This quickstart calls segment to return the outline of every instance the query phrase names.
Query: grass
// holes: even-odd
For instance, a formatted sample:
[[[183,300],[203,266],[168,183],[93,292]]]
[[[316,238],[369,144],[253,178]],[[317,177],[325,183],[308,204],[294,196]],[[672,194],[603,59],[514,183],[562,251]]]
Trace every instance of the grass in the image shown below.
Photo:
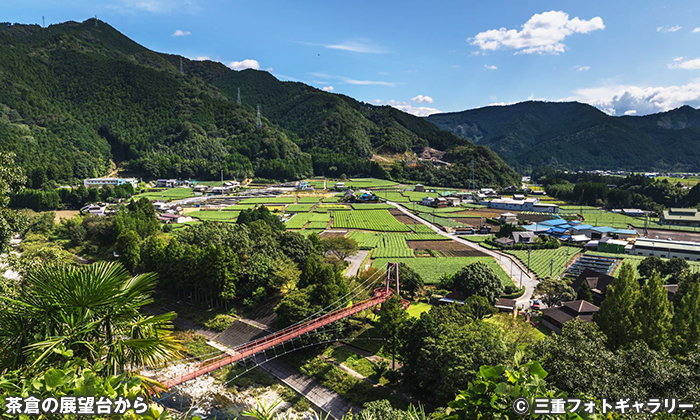
[[[297,202],[300,203],[319,203],[325,197],[323,196],[299,196]]]
[[[210,221],[231,222],[235,222],[237,219],[240,212],[236,211],[219,211],[200,210],[188,213],[187,215],[198,219],[202,221]]]
[[[402,203],[409,203],[409,198],[404,196],[398,191],[381,191],[377,193],[377,197],[384,199],[388,201]]]
[[[326,356],[331,358],[337,362],[342,364],[362,375],[378,383],[379,379],[377,373],[376,366],[372,362],[360,355],[343,347],[331,346],[322,353]]]
[[[465,235],[461,237],[471,242],[477,243],[481,243],[485,242],[488,238],[492,237],[492,235]]]
[[[398,185],[396,182],[382,179],[372,178],[355,178],[344,181],[347,188],[383,188],[396,186]]]
[[[190,330],[185,331],[175,331],[173,334],[175,338],[181,342],[188,356],[193,357],[208,355],[211,357],[216,355],[212,353],[222,353],[215,348],[208,345],[207,342],[207,338]]]
[[[257,204],[251,203],[247,204],[237,204],[226,207],[222,210],[227,211],[240,211],[254,208],[258,205]]]
[[[530,254],[530,265],[528,268],[536,274],[538,278],[543,278],[550,277],[550,263],[552,263],[551,270],[551,276],[555,278],[559,276],[565,271],[566,265],[577,253],[577,249],[571,248],[566,246],[556,249],[544,249],[532,250]],[[506,252],[518,258],[523,264],[528,265],[528,250],[511,250]]]
[[[433,307],[429,304],[421,302],[411,302],[409,307],[407,311],[410,317],[419,318],[422,313],[427,312]]]
[[[178,187],[174,188],[168,188],[160,190],[151,190],[145,193],[139,194],[132,197],[136,200],[142,198],[146,198],[150,200],[170,201],[183,199],[195,196],[194,192],[189,188]]]
[[[420,274],[426,284],[434,284],[438,283],[440,276],[444,274],[453,275],[467,265],[476,262],[482,262],[489,266],[499,278],[504,286],[514,284],[512,280],[498,263],[491,257],[427,257],[423,258],[408,258],[374,259],[372,266],[381,268],[385,266],[387,262],[403,262]]]

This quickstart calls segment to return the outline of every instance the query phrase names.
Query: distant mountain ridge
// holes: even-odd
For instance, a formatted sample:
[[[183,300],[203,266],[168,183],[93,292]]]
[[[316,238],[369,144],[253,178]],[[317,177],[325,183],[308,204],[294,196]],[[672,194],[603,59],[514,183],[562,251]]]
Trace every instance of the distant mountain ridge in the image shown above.
[[[504,106],[492,106],[459,112],[435,114],[425,118],[440,128],[472,141],[476,144],[487,146],[517,169],[523,170],[540,165],[557,165],[571,169],[683,170],[692,171],[700,170],[700,111],[688,106],[661,113],[642,116],[612,117],[589,105],[575,102],[540,102],[530,101]]]
[[[426,121],[390,107],[375,107],[342,95],[328,93],[300,83],[281,82],[266,72],[253,70],[233,71],[222,64],[149,51],[104,22],[91,19],[84,22],[67,22],[43,28],[37,25],[0,24],[0,150],[17,153],[17,163],[27,170],[31,186],[38,188],[50,181],[62,182],[106,174],[115,163],[144,176],[218,179],[222,170],[225,177],[260,177],[276,179],[297,179],[313,175],[386,176],[388,169],[396,178],[455,186],[466,186],[465,166],[475,159],[475,175],[480,185],[509,185],[519,181],[518,174],[489,149],[441,130]],[[407,164],[426,147],[442,150],[451,166],[439,168],[422,161]],[[402,162],[381,166],[370,159],[377,154],[403,158]],[[256,127],[256,105],[262,109],[262,127]],[[240,86],[243,105],[235,104]]]

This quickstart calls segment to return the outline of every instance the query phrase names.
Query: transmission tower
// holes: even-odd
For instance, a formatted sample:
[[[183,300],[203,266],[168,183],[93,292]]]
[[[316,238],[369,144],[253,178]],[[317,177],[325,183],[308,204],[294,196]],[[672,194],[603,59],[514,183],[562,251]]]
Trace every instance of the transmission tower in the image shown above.
[[[241,105],[241,100],[240,87],[238,87],[237,92],[237,105]]]
[[[261,128],[262,126],[260,109],[260,105],[258,103],[257,107],[256,126],[257,128]]]
[[[98,25],[98,19],[96,14],[95,16],[95,27],[99,26]]]
[[[42,27],[45,27],[45,18],[46,17],[42,16]]]
[[[183,64],[182,57],[180,57],[180,74],[183,74],[184,76]]]

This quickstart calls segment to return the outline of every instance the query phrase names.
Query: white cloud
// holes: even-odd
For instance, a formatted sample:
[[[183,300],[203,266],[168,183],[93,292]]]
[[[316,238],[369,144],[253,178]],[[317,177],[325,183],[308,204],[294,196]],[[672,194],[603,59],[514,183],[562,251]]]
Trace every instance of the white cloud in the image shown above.
[[[190,31],[185,31],[178,29],[171,35],[174,37],[179,37],[192,35]]]
[[[624,112],[624,115],[636,115],[637,113],[637,111],[635,110],[628,110]]]
[[[407,102],[394,100],[385,101],[377,99],[373,102],[377,105],[388,105],[407,113],[417,116],[422,117],[441,112],[441,111],[435,108],[419,106],[415,106]]]
[[[334,91],[334,87],[332,86],[326,86],[322,88],[322,90],[328,92],[332,92]]]
[[[656,29],[657,32],[671,32],[671,33],[679,31],[681,28],[682,30],[682,26],[675,25],[675,26],[668,27],[670,26],[658,26]]]
[[[387,52],[386,50],[378,46],[374,45],[369,41],[365,40],[360,40],[358,41],[348,41],[338,44],[333,44],[325,45],[325,48],[341,50],[362,53],[378,54]]]
[[[338,78],[346,83],[356,85],[373,85],[382,86],[395,87],[397,83],[391,82],[382,81],[362,80],[357,80],[349,78],[343,77]]]
[[[574,69],[579,72],[584,72],[590,70],[590,66],[574,66]]]
[[[245,59],[241,61],[232,61],[226,66],[237,71],[247,69],[254,69],[259,70],[261,67],[257,60],[249,59]]]
[[[700,33],[700,27],[697,27],[693,29],[692,32],[693,33]]]
[[[416,95],[418,96],[412,98],[411,101],[423,104],[432,104],[433,102],[433,98],[429,96],[421,95]]]
[[[484,67],[489,70],[496,70],[497,68],[497,66],[493,65],[489,65],[485,64]]]
[[[622,85],[577,89],[574,95],[561,101],[577,101],[590,104],[611,115],[623,115],[630,110],[642,115],[667,111],[685,105],[689,105],[696,108],[700,106],[700,79],[696,79],[682,86],[665,86],[647,87]]]
[[[691,59],[689,60],[683,61],[683,57],[674,58],[673,62],[667,66],[672,69],[677,69],[696,70],[700,69],[700,58]]]
[[[534,53],[543,54],[556,54],[563,53],[567,46],[561,42],[567,37],[575,33],[585,33],[606,28],[601,17],[595,17],[589,20],[582,20],[577,17],[570,19],[568,14],[562,11],[550,11],[534,15],[523,25],[521,30],[501,28],[481,32],[469,40],[472,45],[476,45],[482,50],[511,49],[519,50],[515,53],[530,54]]]

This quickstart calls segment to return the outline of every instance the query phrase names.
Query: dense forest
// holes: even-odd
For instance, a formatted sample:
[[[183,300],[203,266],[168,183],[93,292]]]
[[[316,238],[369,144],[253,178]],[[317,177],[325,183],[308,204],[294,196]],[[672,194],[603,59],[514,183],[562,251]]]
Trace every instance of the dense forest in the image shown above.
[[[426,119],[442,129],[452,132],[479,145],[488,146],[511,165],[522,171],[541,165],[552,165],[567,169],[683,170],[693,171],[700,170],[700,112],[688,106],[662,113],[643,116],[612,117],[589,105],[573,102],[535,102],[531,101],[505,106],[492,106],[459,112],[430,115]]]
[[[149,178],[168,177],[215,179],[223,173],[226,178],[258,177],[282,180],[299,179],[313,174],[331,176],[388,176],[386,169],[369,159],[376,153],[409,154],[428,146],[444,150],[460,150],[452,155],[456,162],[477,158],[480,162],[476,176],[484,185],[511,184],[518,179],[517,174],[488,149],[474,145],[423,120],[392,108],[367,105],[344,96],[327,93],[299,83],[280,82],[267,72],[249,70],[236,72],[219,63],[190,61],[181,57],[156,53],[135,43],[105,23],[91,19],[82,23],[68,22],[44,28],[37,25],[0,25],[0,150],[16,153],[18,163],[26,169],[28,187],[39,188],[49,181],[71,183],[83,178],[105,175],[117,165],[135,174]],[[256,105],[262,108],[262,127],[256,125]],[[456,186],[462,185],[461,175],[444,178]],[[238,86],[242,91],[242,105],[236,102]]]

